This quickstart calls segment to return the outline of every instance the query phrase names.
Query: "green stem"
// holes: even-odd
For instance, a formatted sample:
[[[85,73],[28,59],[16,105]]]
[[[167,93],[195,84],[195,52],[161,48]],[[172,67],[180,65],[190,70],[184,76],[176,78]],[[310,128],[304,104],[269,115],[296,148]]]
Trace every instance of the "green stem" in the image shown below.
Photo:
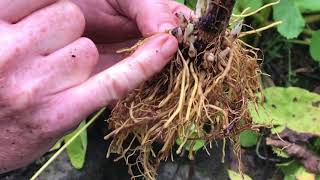
[[[93,123],[102,113],[106,108],[105,107],[101,109],[100,109],[98,113],[91,119],[88,122],[85,126],[84,126],[72,137],[50,158],[36,173],[32,176],[30,180],[36,180],[36,179],[51,163],[67,148],[77,137]]]
[[[288,40],[288,42],[301,45],[305,45],[309,46],[310,44],[310,40],[308,39],[304,40]]]
[[[315,33],[315,31],[310,29],[305,28],[303,31],[304,34],[311,36]]]
[[[225,155],[226,145],[226,138],[223,138],[223,142],[222,146],[223,144],[222,151],[222,156],[221,159],[222,157],[221,162],[222,163],[226,162],[225,161],[225,157],[226,153]]]
[[[291,86],[292,74],[292,67],[291,64],[292,66],[291,61],[291,51],[289,47],[288,52],[288,81],[290,84]]]
[[[305,18],[304,18],[306,23],[309,24],[310,23],[314,23],[320,21],[320,14],[318,14],[314,15],[305,16]]]

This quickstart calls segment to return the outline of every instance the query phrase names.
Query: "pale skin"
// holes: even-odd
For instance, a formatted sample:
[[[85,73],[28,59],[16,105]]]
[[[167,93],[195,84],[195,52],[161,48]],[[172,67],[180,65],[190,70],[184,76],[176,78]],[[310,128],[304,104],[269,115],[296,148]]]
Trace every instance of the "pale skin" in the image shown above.
[[[29,164],[48,151],[53,144],[62,136],[77,126],[81,120],[96,110],[117,100],[136,87],[142,82],[150,78],[163,68],[177,50],[177,42],[174,37],[163,32],[176,26],[178,22],[173,13],[178,12],[190,13],[187,8],[172,1],[164,0],[73,0],[73,2],[53,0],[0,0],[0,131],[0,174]],[[115,53],[116,50],[133,45],[136,39],[142,36],[148,38],[133,54],[127,57]],[[88,38],[83,37],[83,31]]]

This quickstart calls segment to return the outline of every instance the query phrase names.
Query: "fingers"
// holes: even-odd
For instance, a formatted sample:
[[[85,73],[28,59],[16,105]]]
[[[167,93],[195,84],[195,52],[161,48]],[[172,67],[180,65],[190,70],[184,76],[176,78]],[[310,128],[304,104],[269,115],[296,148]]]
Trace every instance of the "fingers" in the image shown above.
[[[27,63],[22,62],[16,66],[8,66],[2,69],[1,75],[5,78],[0,80],[4,86],[0,90],[0,98],[11,99],[9,102],[20,108],[29,108],[29,106],[41,97],[52,97],[60,92],[78,85],[88,79],[98,60],[98,53],[96,48],[92,41],[85,38],[81,38],[68,46],[46,57],[34,57]]]
[[[174,14],[177,12],[182,12],[187,17],[191,17],[193,13],[190,9],[185,6],[174,1],[164,0],[124,0],[122,1],[118,1],[122,9],[125,13],[125,15],[129,16],[133,20],[135,20],[139,29],[143,36],[149,36],[158,32],[164,32],[173,28],[178,25]]]
[[[45,7],[50,4],[58,0],[1,0],[0,3],[0,10],[1,8],[0,15],[0,19],[6,21],[10,23],[14,23],[20,20],[24,17],[41,8]]]
[[[60,1],[56,3],[40,10],[27,17],[14,26],[19,44],[25,47],[28,47],[29,51],[32,51],[43,55],[47,55],[63,47],[77,39],[82,35],[85,25],[85,21],[83,16],[80,10],[77,6],[70,2],[66,1]]]
[[[41,67],[41,71],[38,76],[44,78],[41,89],[43,89],[46,94],[50,94],[60,92],[64,90],[78,85],[84,81],[87,80],[97,63],[99,54],[93,42],[86,38],[80,38],[71,44],[60,50],[59,50],[48,56],[40,62],[39,67]]]
[[[108,1],[106,1],[72,0],[72,2],[76,3],[81,9],[85,16],[86,20],[86,36],[91,38],[94,42],[99,43],[114,43],[123,41],[129,39],[135,38],[141,36],[135,22],[130,19],[124,14],[120,14],[117,8],[118,4],[117,1],[113,1],[114,3],[113,5]]]
[[[185,14],[183,15],[187,18],[190,18],[194,16],[195,16],[194,11],[189,8],[186,6],[182,4],[172,0],[173,1],[169,1],[169,7],[172,13],[173,14],[180,13]]]
[[[178,45],[176,39],[172,36],[166,34],[162,34],[151,37],[141,46],[138,49],[133,55],[127,58],[108,69],[94,76],[84,83],[62,94],[58,99],[69,99],[60,104],[64,107],[56,107],[58,112],[77,112],[69,121],[59,122],[70,126],[76,122],[73,122],[84,117],[95,110],[100,107],[105,106],[113,100],[117,100],[130,90],[134,89],[141,83],[157,73],[164,67],[176,51]]]
[[[136,22],[138,27],[143,36],[149,36],[158,32],[163,32],[169,30],[173,28],[177,25],[175,21],[174,16],[169,9],[168,0],[123,0],[118,2],[125,15],[130,16],[128,17]]]

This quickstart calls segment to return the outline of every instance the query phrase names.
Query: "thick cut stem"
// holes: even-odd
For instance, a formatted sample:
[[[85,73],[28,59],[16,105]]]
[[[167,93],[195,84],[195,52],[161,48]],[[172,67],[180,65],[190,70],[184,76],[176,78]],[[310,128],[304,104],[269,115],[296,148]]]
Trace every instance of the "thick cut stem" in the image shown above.
[[[197,25],[200,31],[202,31],[203,32],[199,34],[204,37],[200,39],[204,39],[208,42],[212,42],[214,38],[224,34],[225,31],[228,26],[229,22],[235,2],[235,0],[207,0],[209,1],[208,6],[204,15],[200,18],[198,23]],[[209,39],[207,38],[210,37]]]

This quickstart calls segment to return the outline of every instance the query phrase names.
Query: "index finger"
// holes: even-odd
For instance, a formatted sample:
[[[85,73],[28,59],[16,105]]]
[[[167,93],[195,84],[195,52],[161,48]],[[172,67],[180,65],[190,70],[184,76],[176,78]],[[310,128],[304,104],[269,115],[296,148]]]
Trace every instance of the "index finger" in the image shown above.
[[[174,54],[176,52],[178,45],[177,40],[173,36],[165,34],[160,34],[151,37],[130,56],[106,70],[95,75],[85,82],[56,96],[57,102],[54,103],[59,105],[57,106],[53,105],[54,110],[52,112],[64,114],[64,116],[69,118],[64,120],[59,119],[58,122],[51,122],[51,123],[63,125],[65,127],[73,127],[72,125],[77,124],[79,120],[88,115],[98,108],[108,105],[109,103],[122,97],[129,91],[135,88],[144,81],[145,81],[160,71],[164,67]]]

